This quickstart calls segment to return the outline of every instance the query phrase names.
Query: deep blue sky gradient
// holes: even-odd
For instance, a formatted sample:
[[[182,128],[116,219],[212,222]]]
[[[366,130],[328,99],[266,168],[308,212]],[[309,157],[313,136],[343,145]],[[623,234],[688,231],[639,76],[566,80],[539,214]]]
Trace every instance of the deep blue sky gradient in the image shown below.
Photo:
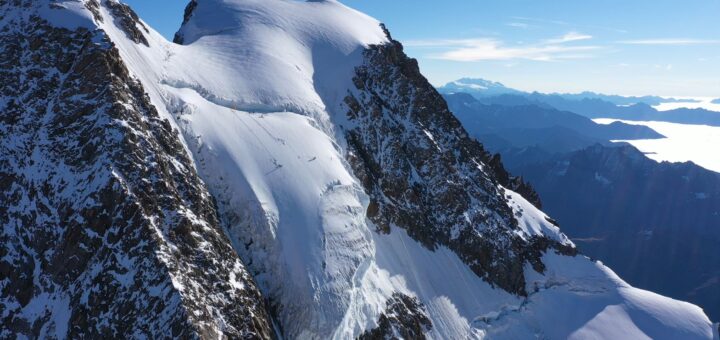
[[[423,73],[436,85],[465,76],[478,77],[503,82],[510,86],[526,90],[573,92],[591,90],[614,94],[720,97],[720,0],[714,0],[456,0],[343,0],[344,4],[364,12],[386,23],[394,37],[405,44],[408,54],[419,59]],[[181,23],[186,0],[126,0],[146,22],[170,39]]]

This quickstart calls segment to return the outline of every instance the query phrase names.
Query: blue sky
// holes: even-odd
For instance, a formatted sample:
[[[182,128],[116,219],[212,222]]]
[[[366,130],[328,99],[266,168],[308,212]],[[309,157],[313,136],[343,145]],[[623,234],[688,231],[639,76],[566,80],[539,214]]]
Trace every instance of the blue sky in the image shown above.
[[[610,94],[720,97],[720,0],[444,0],[343,0],[345,4],[364,12],[386,23],[395,38],[403,42],[409,55],[418,59],[424,74],[437,85],[462,77],[479,77],[502,82],[514,88],[547,92],[575,92],[591,90]],[[181,23],[185,0],[126,0],[144,20],[170,39]]]

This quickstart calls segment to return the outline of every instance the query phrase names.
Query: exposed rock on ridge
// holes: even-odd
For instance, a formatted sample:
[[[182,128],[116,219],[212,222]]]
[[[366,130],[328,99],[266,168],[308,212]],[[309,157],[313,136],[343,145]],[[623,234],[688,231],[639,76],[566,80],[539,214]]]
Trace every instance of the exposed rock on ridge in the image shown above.
[[[92,32],[82,28],[75,31],[54,27],[32,14],[34,1],[4,1],[0,3],[0,16],[6,20],[0,39],[0,159],[0,244],[0,338],[28,337],[63,338],[204,338],[224,336],[232,338],[270,338],[271,329],[261,295],[219,226],[212,199],[194,171],[193,165],[168,122],[160,118],[139,83],[131,78],[115,48],[100,30]]]
[[[182,25],[183,25],[187,24],[193,14],[194,11],[198,4],[196,0],[191,0],[186,7],[184,11],[184,17]],[[174,37],[173,42],[177,44],[182,44],[184,43],[184,39],[181,33],[177,32]]]
[[[396,293],[388,300],[385,313],[381,315],[377,328],[364,332],[358,339],[363,340],[402,339],[414,339],[421,340],[426,339],[425,334],[432,329],[432,321],[426,316],[423,305],[416,299],[400,293]]]
[[[141,43],[149,47],[149,42],[140,29],[148,33],[148,29],[140,20],[138,16],[128,5],[111,0],[105,2],[111,11],[120,28],[125,32],[129,39],[136,43]]]
[[[450,113],[444,100],[419,72],[416,60],[407,58],[400,43],[395,41],[390,45],[373,46],[366,51],[364,65],[358,68],[354,81],[356,88],[345,100],[350,127],[346,131],[349,161],[371,198],[368,216],[382,232],[390,232],[392,226],[405,228],[411,236],[431,249],[443,244],[455,251],[472,268],[475,273],[489,282],[515,294],[525,295],[524,265],[529,262],[539,272],[545,270],[539,257],[550,247],[568,254],[575,254],[574,247],[543,238],[524,239],[517,234],[518,223],[504,198],[505,194],[500,185],[512,186],[511,179],[498,161],[488,154],[477,141],[470,138],[455,117]]]

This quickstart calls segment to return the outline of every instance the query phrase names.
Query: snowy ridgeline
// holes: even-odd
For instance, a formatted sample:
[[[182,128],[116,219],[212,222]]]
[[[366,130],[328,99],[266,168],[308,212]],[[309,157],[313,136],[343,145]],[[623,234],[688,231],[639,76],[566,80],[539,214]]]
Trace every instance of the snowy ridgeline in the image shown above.
[[[598,338],[717,339],[717,330],[698,307],[632,288],[604,266],[580,256],[568,257],[549,252],[542,258],[546,268],[544,276],[526,266],[528,298],[512,295],[480,279],[454,252],[442,246],[432,252],[396,227],[387,235],[379,233],[365,217],[369,199],[345,160],[346,143],[339,127],[346,119],[341,107],[368,45],[389,43],[378,22],[335,1],[310,2],[266,0],[201,1],[179,33],[186,46],[170,43],[152,29],[143,33],[149,45],[135,43],[115,20],[104,1],[98,10],[104,21],[98,22],[75,0],[60,3],[68,9],[40,10],[43,17],[64,27],[88,26],[88,21],[104,30],[115,45],[133,76],[141,82],[159,112],[181,133],[182,141],[216,201],[228,236],[277,313],[274,318],[288,337],[350,338],[376,327],[389,299],[397,292],[419,299],[432,324],[426,335],[437,339],[488,338]],[[519,220],[521,237],[543,236],[570,244],[550,219],[517,194],[507,190],[508,204]]]

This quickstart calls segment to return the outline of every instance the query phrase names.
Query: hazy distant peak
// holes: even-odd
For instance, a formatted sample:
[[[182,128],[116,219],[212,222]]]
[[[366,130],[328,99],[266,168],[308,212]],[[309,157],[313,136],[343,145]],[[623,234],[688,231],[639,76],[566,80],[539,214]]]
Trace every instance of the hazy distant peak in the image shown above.
[[[444,86],[437,89],[443,93],[450,93],[465,92],[481,96],[493,96],[505,94],[516,94],[521,92],[507,87],[501,83],[478,78],[462,78],[448,83]]]
[[[506,86],[500,82],[496,82],[480,78],[462,78],[460,79],[453,82],[453,83],[457,84],[466,85],[477,85],[487,87],[501,87],[505,88]]]

